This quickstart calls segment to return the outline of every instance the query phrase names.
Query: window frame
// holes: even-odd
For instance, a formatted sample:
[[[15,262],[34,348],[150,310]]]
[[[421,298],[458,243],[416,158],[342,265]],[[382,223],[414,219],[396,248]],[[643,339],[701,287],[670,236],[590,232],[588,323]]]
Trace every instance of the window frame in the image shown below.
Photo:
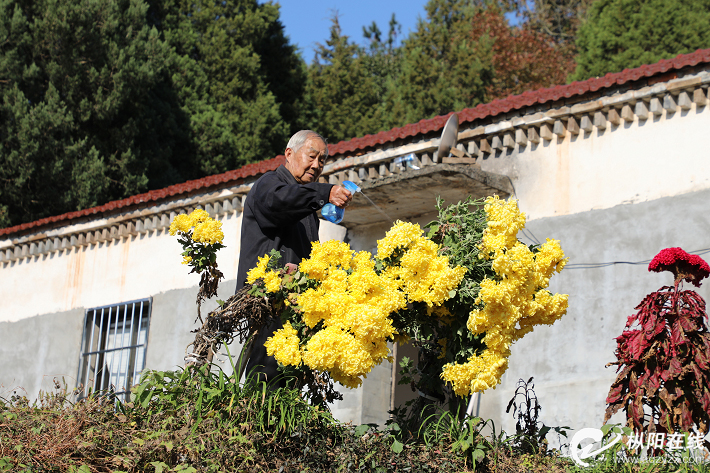
[[[140,375],[145,368],[147,353],[149,332],[154,298],[149,297],[119,303],[86,309],[84,315],[77,381],[80,399],[86,398],[91,393],[110,394],[123,397],[126,401],[130,400],[130,388],[138,382]],[[124,343],[128,334],[128,344]],[[130,329],[128,325],[128,318],[130,318]],[[125,386],[118,385],[123,382]]]

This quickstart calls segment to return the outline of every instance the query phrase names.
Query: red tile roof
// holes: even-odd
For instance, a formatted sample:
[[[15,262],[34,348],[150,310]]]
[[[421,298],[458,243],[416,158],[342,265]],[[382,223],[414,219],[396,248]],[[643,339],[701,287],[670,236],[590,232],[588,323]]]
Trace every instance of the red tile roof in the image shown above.
[[[632,69],[626,69],[617,73],[610,73],[605,76],[537,90],[497,100],[458,112],[459,123],[463,123],[491,117],[534,105],[582,95],[602,89],[625,84],[702,63],[710,63],[710,49],[703,49],[692,53],[679,55],[673,59],[663,60],[651,65],[645,65]],[[451,113],[445,116],[439,116],[402,127],[340,142],[329,147],[330,155],[344,154],[394,141],[441,130]]]
[[[492,117],[531,106],[583,95],[590,92],[634,82],[703,63],[710,63],[710,49],[703,49],[687,54],[682,54],[670,59],[632,69],[626,69],[620,72],[569,84],[529,91],[519,95],[497,100],[458,112],[460,124]],[[200,190],[204,190],[217,185],[237,181],[275,169],[286,160],[283,155],[275,158],[247,165],[233,171],[194,180],[112,202],[100,206],[46,218],[0,230],[0,236],[9,235],[31,229],[57,223],[66,224],[75,219],[108,212],[142,203],[161,200],[165,198]],[[329,145],[330,156],[353,153],[398,140],[440,131],[451,114],[421,120],[417,123]]]
[[[18,225],[0,230],[0,236],[21,232],[29,229],[59,222],[66,224],[75,219],[83,217],[111,212],[117,209],[126,208],[138,204],[161,200],[166,198],[209,188],[217,185],[231,182],[235,183],[242,179],[258,175],[274,169],[285,162],[285,157],[281,155],[271,159],[246,165],[236,170],[199,179],[187,181],[183,183],[137,195],[124,199],[110,202],[103,205],[78,211],[71,212]]]

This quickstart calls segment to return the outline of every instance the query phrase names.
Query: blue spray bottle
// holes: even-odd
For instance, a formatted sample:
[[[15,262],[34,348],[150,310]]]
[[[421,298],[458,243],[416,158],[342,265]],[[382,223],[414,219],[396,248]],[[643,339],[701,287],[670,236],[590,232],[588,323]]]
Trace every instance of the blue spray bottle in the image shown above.
[[[344,209],[338,207],[331,203],[327,203],[321,210],[323,218],[333,223],[337,224],[341,222],[344,216]],[[349,190],[353,195],[357,192],[361,191],[360,187],[351,181],[343,181],[342,186]]]

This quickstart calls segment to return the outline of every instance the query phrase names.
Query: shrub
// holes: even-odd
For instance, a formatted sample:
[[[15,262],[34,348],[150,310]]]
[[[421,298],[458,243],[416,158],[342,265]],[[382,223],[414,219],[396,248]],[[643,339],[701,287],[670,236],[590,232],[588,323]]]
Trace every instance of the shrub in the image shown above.
[[[627,425],[637,433],[692,433],[696,428],[704,437],[710,426],[710,338],[706,324],[705,302],[695,291],[681,290],[683,280],[698,285],[709,273],[708,264],[696,255],[690,255],[679,248],[669,248],[660,252],[649,265],[649,271],[672,271],[675,277],[675,286],[666,286],[646,296],[636,308],[637,313],[628,318],[624,332],[617,339],[616,362],[618,374],[608,395],[605,422],[622,408],[626,414]]]

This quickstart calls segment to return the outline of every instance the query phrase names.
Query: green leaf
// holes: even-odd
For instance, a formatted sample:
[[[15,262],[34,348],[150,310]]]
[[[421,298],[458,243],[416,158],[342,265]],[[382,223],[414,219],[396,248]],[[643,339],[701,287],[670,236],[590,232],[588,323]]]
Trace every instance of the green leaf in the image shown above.
[[[175,472],[188,473],[194,473],[198,470],[189,465],[183,464],[184,465],[178,465],[175,469],[171,470]]]
[[[478,448],[472,452],[472,458],[474,462],[478,462],[485,458],[486,452],[482,449],[478,449]]]
[[[158,461],[150,462],[150,463],[155,469],[155,473],[162,473],[164,469],[169,469],[169,465],[163,462]]]
[[[362,424],[358,426],[357,426],[354,431],[354,436],[358,437],[362,437],[368,430],[369,432],[370,426],[367,424]]]
[[[391,450],[396,453],[401,453],[403,449],[403,444],[397,440],[395,439],[391,447]]]
[[[614,424],[606,424],[602,426],[600,430],[601,430],[603,435],[606,436],[609,432],[611,430],[617,426]]]

